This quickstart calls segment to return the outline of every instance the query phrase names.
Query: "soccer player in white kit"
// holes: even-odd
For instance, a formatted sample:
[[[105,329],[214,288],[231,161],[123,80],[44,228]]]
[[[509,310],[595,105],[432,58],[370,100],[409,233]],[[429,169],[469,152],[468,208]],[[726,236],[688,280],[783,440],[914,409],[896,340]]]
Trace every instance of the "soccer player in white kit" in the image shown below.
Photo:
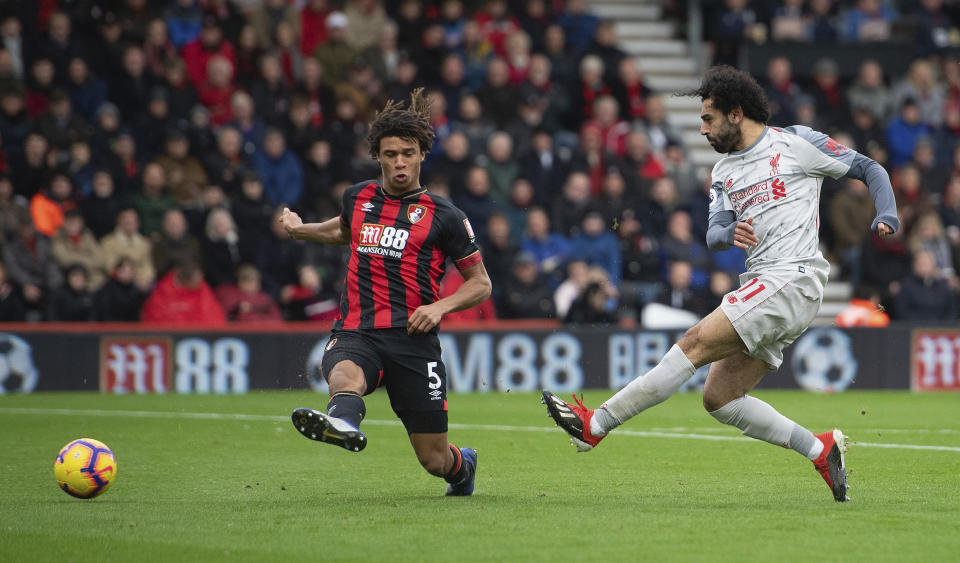
[[[883,238],[900,228],[889,176],[878,163],[803,125],[780,129],[766,125],[770,113],[763,90],[749,74],[725,65],[708,70],[699,88],[684,94],[702,98],[701,133],[723,157],[713,168],[707,246],[716,251],[736,246],[747,250],[746,273],[741,276],[739,288],[725,295],[720,306],[687,331],[652,370],[631,382],[596,410],[587,409],[575,395],[575,406],[544,389],[542,398],[555,422],[568,433],[580,452],[595,447],[610,431],[646,409],[667,399],[703,365],[711,364],[703,391],[703,407],[719,421],[740,428],[744,435],[794,450],[811,460],[839,503],[848,500],[845,465],[846,437],[836,429],[816,435],[776,411],[772,406],[747,394],[769,370],[776,370],[782,362],[782,349],[794,341],[808,327],[818,311],[830,267],[818,247],[820,189],[823,177],[852,177],[867,183],[878,213],[871,227]]]

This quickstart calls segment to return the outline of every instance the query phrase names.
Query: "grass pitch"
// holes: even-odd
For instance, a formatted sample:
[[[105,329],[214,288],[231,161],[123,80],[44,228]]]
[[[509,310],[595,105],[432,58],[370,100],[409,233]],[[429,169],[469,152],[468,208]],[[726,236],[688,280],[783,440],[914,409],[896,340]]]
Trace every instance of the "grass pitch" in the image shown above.
[[[704,561],[953,561],[960,552],[960,421],[958,396],[854,391],[829,397],[791,391],[756,394],[816,433],[837,425],[855,441],[847,457],[853,502],[838,505],[810,463],[793,452],[740,437],[736,430],[716,423],[699,405],[699,394],[679,395],[634,419],[590,453],[577,454],[532,393],[451,395],[451,441],[479,450],[479,471],[475,497],[444,498],[445,482],[423,473],[382,392],[368,398],[367,449],[357,454],[302,438],[293,428],[287,414],[297,406],[325,407],[326,397],[304,392],[261,392],[240,396],[107,396],[96,394],[40,394],[0,398],[0,467],[5,478],[0,500],[0,561],[287,561],[293,558],[326,561],[569,561]],[[52,470],[58,448],[80,436],[106,441],[117,455],[118,477],[109,491],[94,500],[73,499],[57,489]],[[597,405],[609,392],[590,392],[586,404]]]

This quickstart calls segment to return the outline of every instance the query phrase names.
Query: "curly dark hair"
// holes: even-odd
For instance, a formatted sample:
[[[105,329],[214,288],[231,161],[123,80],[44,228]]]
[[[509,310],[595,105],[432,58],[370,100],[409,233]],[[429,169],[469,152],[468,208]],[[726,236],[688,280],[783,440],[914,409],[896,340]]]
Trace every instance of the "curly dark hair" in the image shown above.
[[[682,96],[699,97],[703,100],[708,98],[712,100],[712,105],[725,115],[738,107],[742,108],[744,116],[765,125],[770,117],[770,112],[766,96],[763,89],[759,84],[750,74],[727,65],[721,65],[710,68],[704,76],[699,87],[679,93]]]
[[[369,146],[370,155],[375,158],[379,155],[380,141],[385,137],[396,137],[410,141],[416,141],[419,145],[421,152],[426,153],[432,148],[435,135],[430,122],[430,113],[428,101],[423,94],[423,88],[417,88],[412,91],[410,105],[403,108],[400,102],[389,100],[381,111],[377,112],[371,125],[367,138]]]

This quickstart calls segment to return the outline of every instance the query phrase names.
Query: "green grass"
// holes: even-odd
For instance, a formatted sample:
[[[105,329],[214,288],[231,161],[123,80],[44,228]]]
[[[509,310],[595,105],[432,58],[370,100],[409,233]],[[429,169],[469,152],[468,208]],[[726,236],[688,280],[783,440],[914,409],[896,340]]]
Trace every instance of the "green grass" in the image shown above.
[[[766,392],[757,394],[815,432],[837,425],[858,442],[848,455],[853,502],[837,505],[810,463],[793,452],[743,438],[704,413],[695,394],[680,395],[634,419],[590,454],[575,454],[533,394],[451,395],[451,441],[479,450],[478,490],[472,498],[444,498],[444,483],[422,471],[382,392],[368,398],[368,449],[358,454],[306,440],[294,431],[286,415],[294,406],[325,406],[325,397],[302,392],[275,392],[233,396],[107,396],[96,394],[40,394],[0,398],[0,468],[5,477],[0,499],[0,561],[278,561],[299,558],[324,561],[592,560],[805,561],[953,561],[960,552],[960,420],[957,396],[877,392],[820,396],[798,392]],[[118,479],[104,496],[84,502],[58,491],[51,469],[59,447],[78,437],[94,437],[111,445],[118,459]],[[933,445],[954,448],[946,451],[882,448],[875,444]],[[196,418],[183,413],[244,414],[245,418]],[[608,392],[586,393],[587,404],[597,404]],[[475,426],[483,424],[521,426],[513,431]],[[158,411],[155,417],[115,411]],[[647,430],[671,435],[636,435]]]

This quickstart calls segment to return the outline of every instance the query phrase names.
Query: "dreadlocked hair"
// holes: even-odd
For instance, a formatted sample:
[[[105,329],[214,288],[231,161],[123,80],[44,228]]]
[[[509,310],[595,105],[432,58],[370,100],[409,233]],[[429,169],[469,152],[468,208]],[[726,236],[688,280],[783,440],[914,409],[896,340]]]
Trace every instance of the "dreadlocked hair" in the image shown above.
[[[742,108],[744,116],[763,124],[767,122],[770,116],[770,112],[766,96],[762,88],[750,74],[727,65],[714,66],[707,71],[699,87],[678,93],[682,96],[699,97],[705,99],[710,98],[714,107],[724,114],[734,111],[738,107]]]
[[[380,141],[386,137],[397,137],[404,140],[417,142],[422,153],[426,153],[432,148],[435,134],[430,123],[430,113],[429,104],[423,93],[424,88],[417,88],[412,91],[410,105],[404,108],[401,103],[390,99],[381,111],[377,112],[370,128],[367,139],[369,146],[370,155],[375,158],[379,155]]]

